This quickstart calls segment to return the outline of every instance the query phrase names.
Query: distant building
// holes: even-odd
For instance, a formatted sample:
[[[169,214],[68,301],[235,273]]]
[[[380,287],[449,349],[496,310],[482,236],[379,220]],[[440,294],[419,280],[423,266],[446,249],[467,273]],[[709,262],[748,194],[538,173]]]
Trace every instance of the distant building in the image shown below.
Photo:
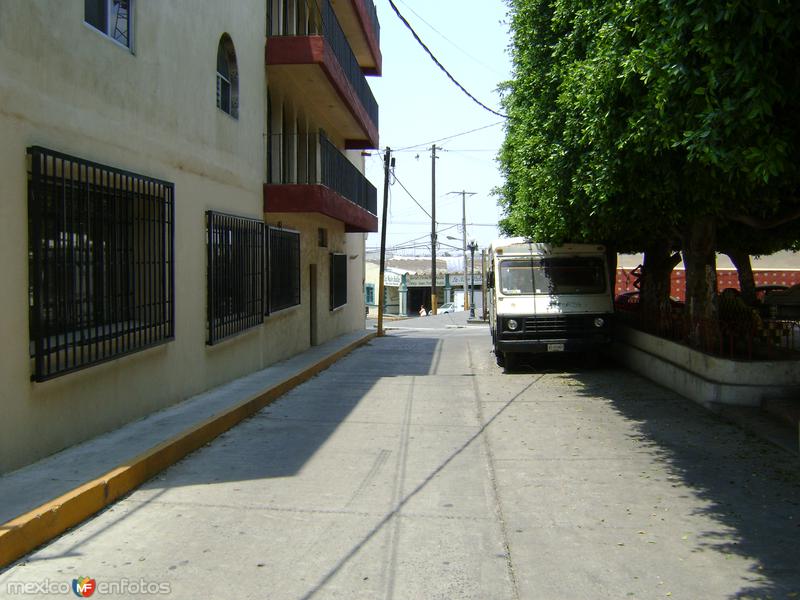
[[[384,277],[384,310],[387,315],[416,316],[423,305],[430,312],[431,306],[431,258],[421,258],[394,257],[387,259]],[[463,260],[455,261],[437,257],[437,281],[436,286],[438,305],[450,302],[455,304],[457,310],[464,310],[464,275],[460,270]],[[365,279],[365,300],[371,316],[377,315],[378,304],[379,262],[373,259],[368,259],[366,264]],[[476,269],[474,275],[474,300],[476,308],[482,306],[482,280],[479,261],[476,260]],[[467,284],[468,290],[472,282],[472,275],[468,273]],[[456,272],[448,272],[448,267],[460,269]]]
[[[789,286],[800,284],[800,253],[785,251],[766,256],[752,258],[752,267],[756,285],[779,284]],[[620,255],[618,265],[616,280],[616,294],[635,290],[634,282],[637,276],[632,272],[643,263],[643,254],[635,255]],[[718,253],[717,258],[717,282],[719,291],[729,288],[739,289],[738,273],[728,257]],[[686,289],[686,281],[684,264],[680,262],[671,273],[671,296],[681,301],[685,301]]]

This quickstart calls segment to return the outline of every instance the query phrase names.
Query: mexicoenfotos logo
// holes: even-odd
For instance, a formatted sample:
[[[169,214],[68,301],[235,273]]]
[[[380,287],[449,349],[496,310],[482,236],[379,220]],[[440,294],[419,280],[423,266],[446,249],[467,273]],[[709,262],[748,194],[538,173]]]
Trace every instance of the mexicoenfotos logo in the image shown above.
[[[91,578],[83,576],[72,580],[72,588],[77,597],[89,597],[93,595],[97,587],[96,580]]]
[[[46,579],[39,581],[12,581],[6,583],[6,595],[67,595],[72,591],[77,597],[86,598],[94,595],[98,597],[107,596],[128,596],[165,595],[172,593],[172,587],[169,582],[122,578],[117,580],[104,580],[97,583],[96,579],[84,576],[80,576],[71,582]]]

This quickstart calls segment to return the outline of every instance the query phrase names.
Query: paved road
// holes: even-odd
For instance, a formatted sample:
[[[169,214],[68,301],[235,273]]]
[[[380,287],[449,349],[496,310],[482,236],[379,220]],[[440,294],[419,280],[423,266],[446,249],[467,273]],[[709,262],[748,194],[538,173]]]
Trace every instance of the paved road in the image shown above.
[[[98,584],[167,586],[172,598],[345,599],[398,599],[793,598],[800,592],[800,478],[797,460],[719,420],[693,404],[626,371],[609,366],[584,369],[578,361],[551,360],[508,375],[495,367],[485,327],[451,328],[401,329],[369,344],[144,486],[132,495],[0,575],[0,596],[10,596],[13,583],[67,582],[80,575],[95,578]]]

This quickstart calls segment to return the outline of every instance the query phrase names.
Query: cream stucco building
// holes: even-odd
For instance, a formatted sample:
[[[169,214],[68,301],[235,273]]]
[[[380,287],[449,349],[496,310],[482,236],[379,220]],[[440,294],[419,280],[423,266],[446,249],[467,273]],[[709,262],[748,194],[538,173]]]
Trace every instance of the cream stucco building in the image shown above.
[[[377,147],[377,108],[363,74],[380,74],[377,20],[370,0],[240,0],[236,2],[104,0],[57,2],[50,0],[4,0],[0,5],[0,270],[0,336],[3,350],[0,362],[0,472],[9,471],[353,330],[364,328],[364,243],[366,232],[377,230],[374,188],[364,179],[361,149]]]

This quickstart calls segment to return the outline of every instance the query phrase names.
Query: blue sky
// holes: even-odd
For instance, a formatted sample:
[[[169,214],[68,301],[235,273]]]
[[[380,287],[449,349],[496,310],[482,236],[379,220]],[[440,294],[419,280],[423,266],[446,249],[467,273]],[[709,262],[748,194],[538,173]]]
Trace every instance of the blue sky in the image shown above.
[[[447,240],[446,236],[461,238],[462,196],[447,193],[464,190],[477,193],[467,199],[467,236],[485,247],[499,235],[495,226],[501,214],[491,190],[502,182],[495,159],[504,135],[501,118],[481,108],[460,91],[432,61],[393,12],[387,0],[375,0],[381,27],[381,47],[383,58],[383,77],[368,79],[380,107],[380,145],[397,149],[418,146],[395,154],[397,178],[429,213],[431,208],[431,141],[487,126],[479,131],[437,143],[441,148],[436,170],[436,212],[441,252],[460,252],[461,241]],[[461,84],[486,105],[500,112],[498,84],[510,78],[509,39],[506,17],[507,9],[504,0],[394,0],[396,5],[435,55]],[[419,208],[399,184],[395,182],[390,191],[387,245],[429,244],[415,251],[420,255],[430,255],[430,217]],[[381,153],[376,152],[367,161],[367,176],[378,189],[380,210],[382,204],[383,174]],[[367,240],[367,247],[379,247],[380,234],[373,233]]]

